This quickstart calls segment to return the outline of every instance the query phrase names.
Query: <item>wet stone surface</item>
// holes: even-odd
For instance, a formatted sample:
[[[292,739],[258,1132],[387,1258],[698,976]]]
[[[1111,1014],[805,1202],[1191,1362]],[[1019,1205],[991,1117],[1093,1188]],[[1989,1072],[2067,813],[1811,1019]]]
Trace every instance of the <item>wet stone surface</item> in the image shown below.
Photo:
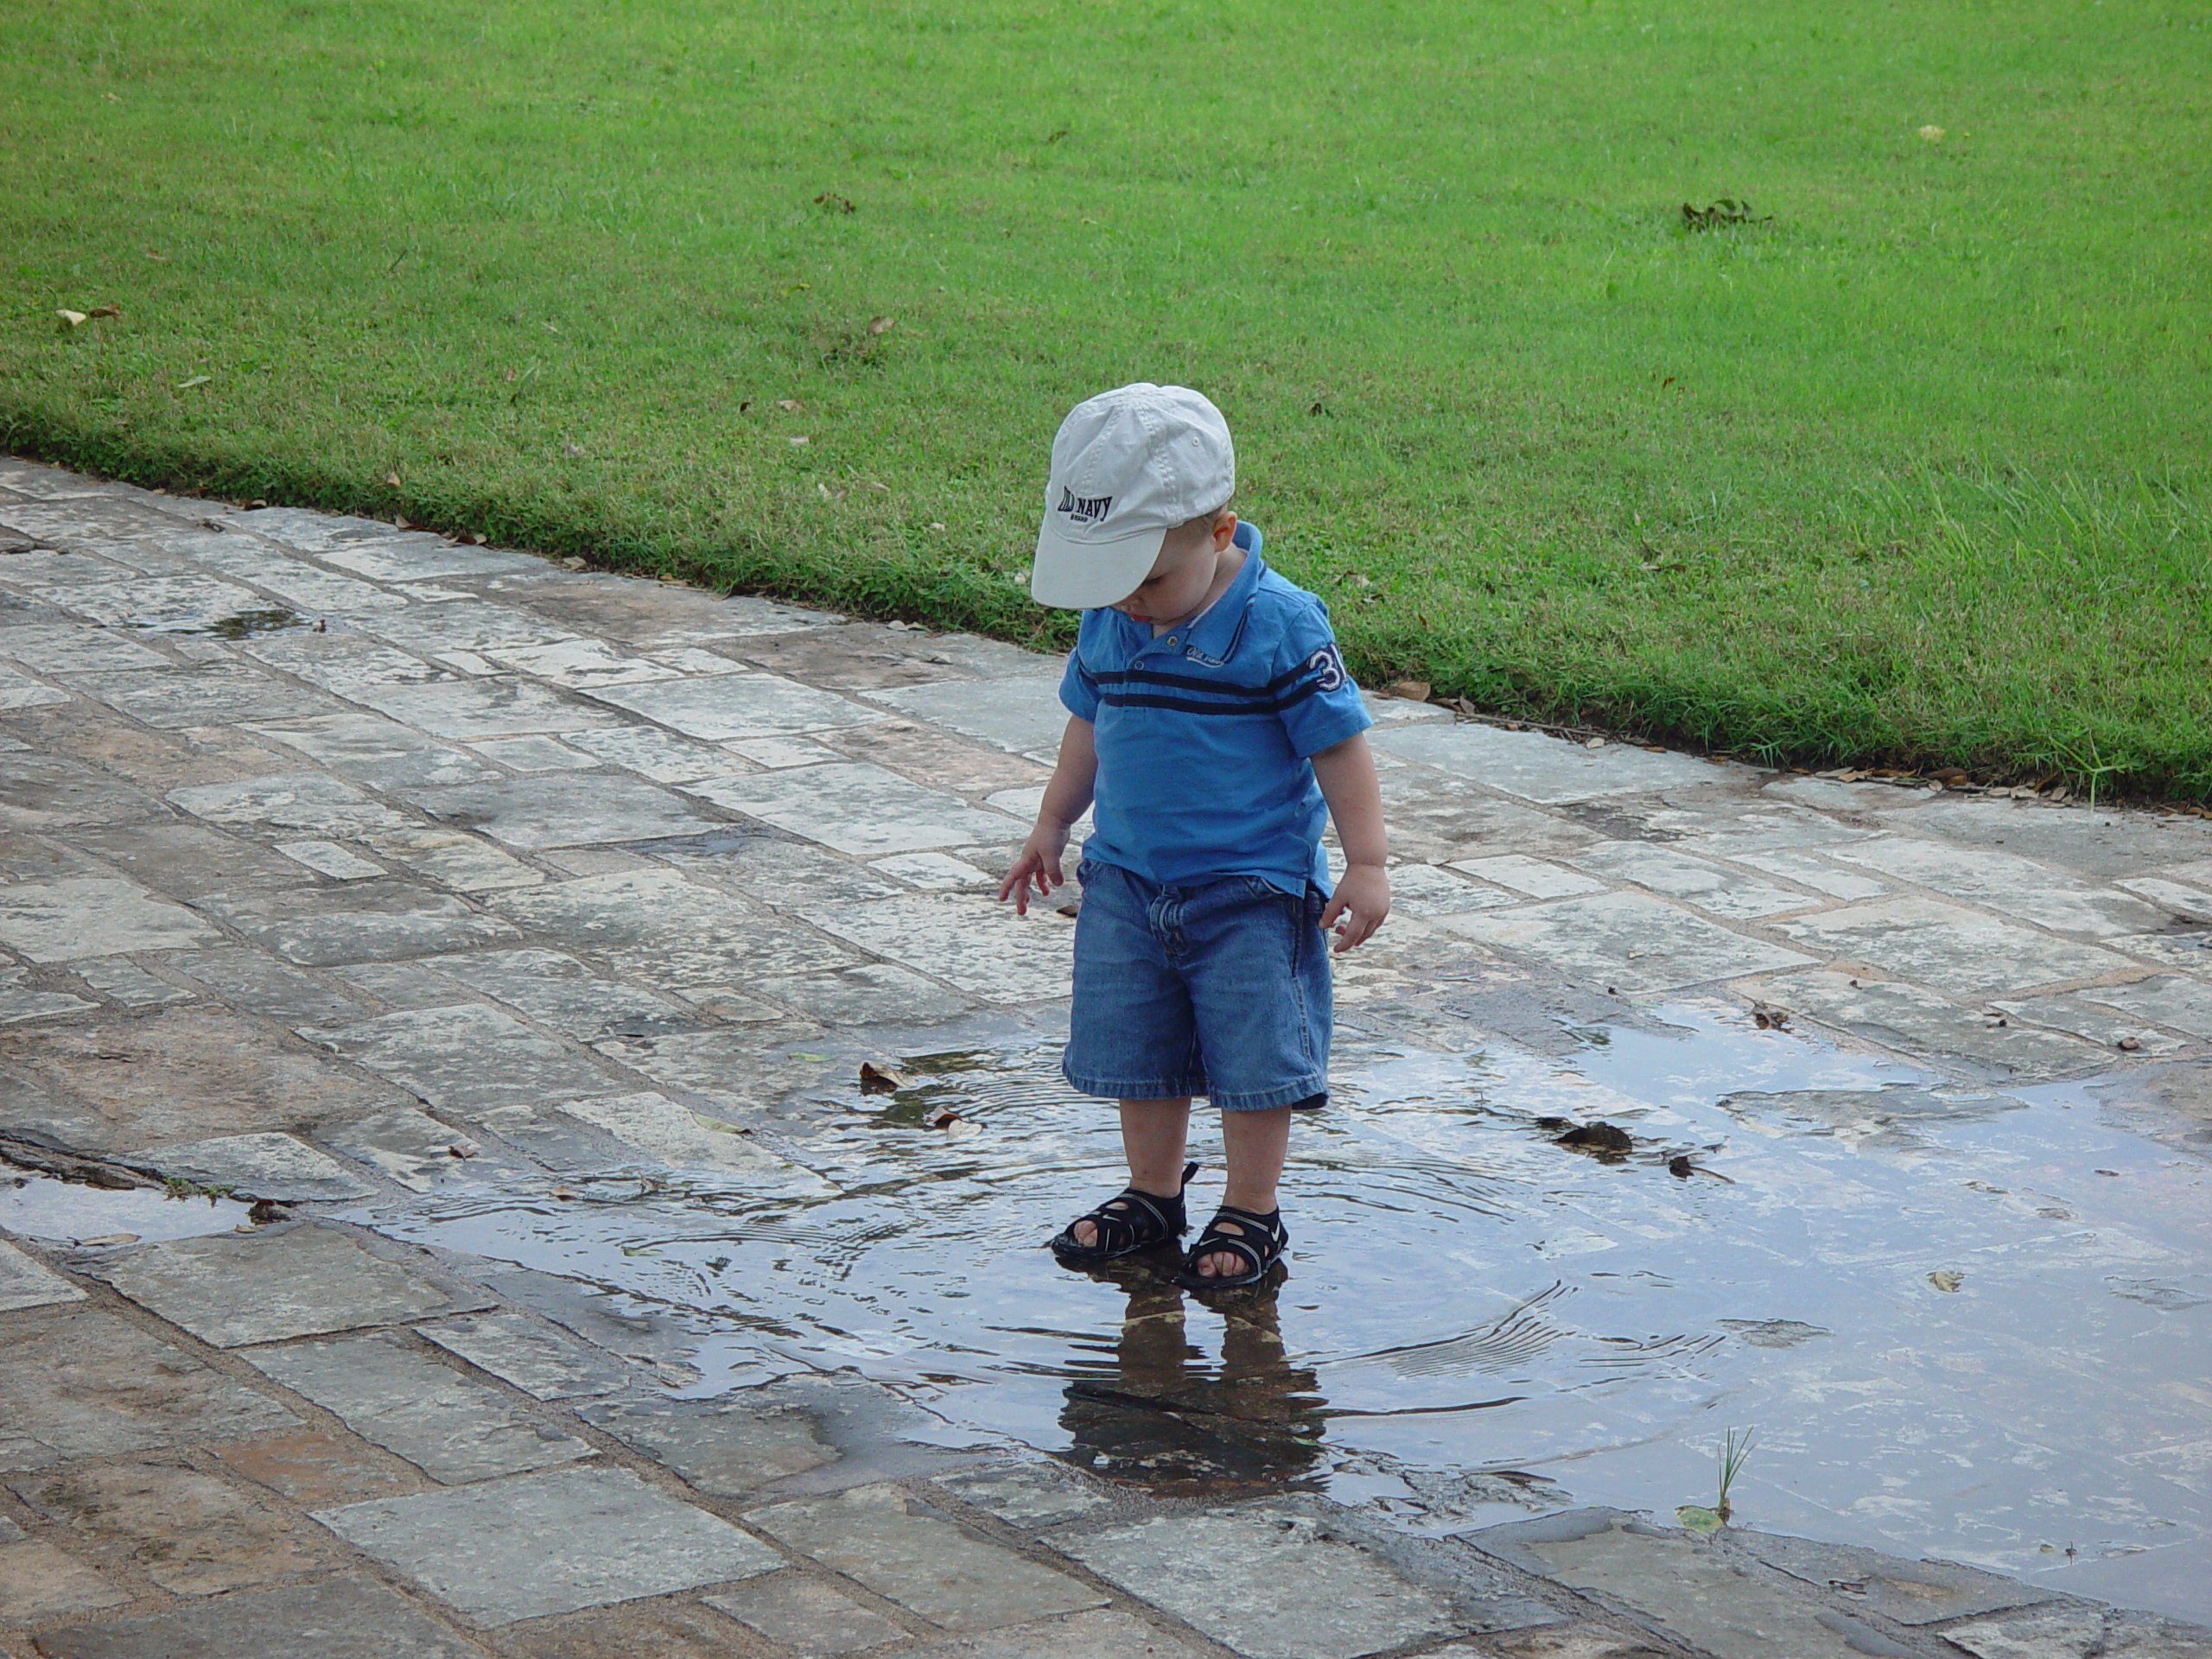
[[[319,1511],[316,1517],[357,1548],[403,1571],[437,1598],[484,1624],[494,1625],[753,1576],[783,1565],[776,1552],[725,1521],[668,1497],[625,1470],[595,1468],[560,1471]]]
[[[952,1659],[1393,1652],[1621,1659],[1904,1653],[2017,1659],[2211,1653],[2212,1406],[2191,1383],[2212,1344],[2212,828],[2201,820],[1798,776],[1454,720],[1441,708],[1375,702],[1399,905],[1382,936],[1340,964],[1331,1107],[1300,1126],[1286,1183],[1288,1277],[1255,1299],[1191,1298],[1142,1257],[1093,1277],[1058,1269],[1037,1243],[1122,1182],[1112,1116],[1058,1080],[1075,888],[1022,920],[991,901],[1064,728],[1056,663],[998,644],[580,571],[369,520],[185,500],[1,461],[0,679],[0,1148],[26,1161],[0,1192],[0,1649],[45,1656],[598,1659],[902,1650]],[[1728,1427],[1758,1431],[1719,1537],[1663,1524],[1713,1498],[1716,1445]],[[1201,1114],[1199,1205],[1218,1191],[1220,1154]],[[903,1074],[888,1095],[856,1087],[864,1058]]]

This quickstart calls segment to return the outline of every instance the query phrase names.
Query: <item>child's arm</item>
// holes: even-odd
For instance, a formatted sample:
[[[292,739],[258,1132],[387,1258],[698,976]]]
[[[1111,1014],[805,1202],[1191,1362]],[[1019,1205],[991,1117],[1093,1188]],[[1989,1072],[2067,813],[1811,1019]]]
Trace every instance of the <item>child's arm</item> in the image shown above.
[[[1357,734],[1312,756],[1313,766],[1338,832],[1347,866],[1320,919],[1323,928],[1337,927],[1337,954],[1353,949],[1371,936],[1387,917],[1391,901],[1386,867],[1387,839],[1376,772],[1363,734]]]
[[[1065,882],[1061,861],[1072,826],[1092,803],[1097,764],[1092,721],[1071,715],[1065,731],[1054,772],[1046,789],[1035,825],[1002,884],[998,899],[1014,898],[1018,913],[1025,915],[1032,891],[1040,900]]]

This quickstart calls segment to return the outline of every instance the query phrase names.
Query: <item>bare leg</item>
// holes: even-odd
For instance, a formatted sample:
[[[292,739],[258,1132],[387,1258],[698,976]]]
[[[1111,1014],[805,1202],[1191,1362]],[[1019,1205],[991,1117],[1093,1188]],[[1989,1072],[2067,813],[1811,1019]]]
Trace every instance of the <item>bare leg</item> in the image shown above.
[[[1133,1187],[1157,1197],[1173,1197],[1181,1191],[1181,1171],[1185,1162],[1191,1099],[1122,1100],[1120,1104],[1122,1132]],[[1096,1242],[1096,1226],[1086,1220],[1075,1223],[1071,1235],[1086,1248]]]
[[[1225,1111],[1221,1114],[1227,1170],[1224,1205],[1264,1217],[1278,1208],[1277,1184],[1286,1159],[1293,1109],[1287,1107],[1257,1111]],[[1242,1258],[1223,1251],[1202,1258],[1195,1270],[1202,1277],[1231,1275],[1247,1269]],[[1242,1234],[1241,1225],[1229,1221],[1222,1230]]]

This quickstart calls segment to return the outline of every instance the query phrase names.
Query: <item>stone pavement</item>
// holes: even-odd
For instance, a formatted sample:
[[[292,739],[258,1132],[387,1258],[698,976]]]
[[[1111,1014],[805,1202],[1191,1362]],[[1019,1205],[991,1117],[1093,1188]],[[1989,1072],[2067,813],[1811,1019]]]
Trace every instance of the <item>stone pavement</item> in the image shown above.
[[[1137,1656],[1973,1655],[1977,1659],[2212,1655],[2212,1633],[1962,1567],[1732,1528],[1709,1538],[1601,1508],[1416,1536],[1306,1490],[1187,1497],[1094,1478],[812,1353],[718,1389],[640,1313],[496,1258],[400,1243],[370,1219],[435,1197],[528,1187],[552,1211],[613,1173],[646,1192],[697,1172],[800,1205],[830,1189],[802,1103],[890,1033],[1001,1022],[1047,1033],[1066,988],[1066,917],[1015,918],[988,898],[1045,781],[1058,729],[1055,664],[1001,644],[576,569],[372,521],[181,499],[0,459],[0,1150],[18,1166],[0,1248],[0,1653],[10,1659],[838,1655]],[[1420,1045],[1467,1022],[1466,981],[1541,982],[1593,1007],[1696,996],[1899,1054],[1955,1080],[2014,1085],[2104,1073],[2181,1158],[2212,1148],[2212,826],[2198,819],[1756,768],[1461,720],[1424,703],[1376,702],[1400,911],[1338,978],[1347,1033]],[[2173,1382],[2212,1447],[2204,1371]]]

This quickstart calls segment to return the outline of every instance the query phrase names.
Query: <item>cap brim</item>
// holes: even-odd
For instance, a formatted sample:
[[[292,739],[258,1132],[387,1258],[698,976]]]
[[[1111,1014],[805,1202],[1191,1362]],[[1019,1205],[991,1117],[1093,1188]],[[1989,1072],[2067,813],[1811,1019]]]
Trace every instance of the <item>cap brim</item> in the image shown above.
[[[1057,534],[1049,523],[1040,530],[1030,583],[1032,596],[1039,604],[1062,608],[1090,609],[1109,606],[1128,597],[1144,581],[1157,562],[1166,535],[1166,529],[1147,529],[1116,540],[1070,540]]]

